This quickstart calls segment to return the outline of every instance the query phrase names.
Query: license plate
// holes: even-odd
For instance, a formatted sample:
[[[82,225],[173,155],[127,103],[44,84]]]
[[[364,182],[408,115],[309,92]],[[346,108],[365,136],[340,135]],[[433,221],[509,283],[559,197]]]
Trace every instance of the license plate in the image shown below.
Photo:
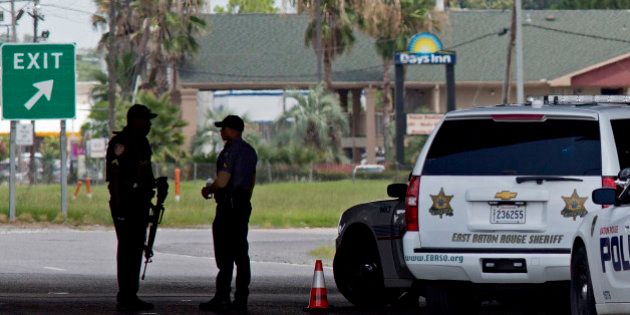
[[[496,205],[491,207],[490,216],[490,224],[525,224],[526,220],[526,205]]]

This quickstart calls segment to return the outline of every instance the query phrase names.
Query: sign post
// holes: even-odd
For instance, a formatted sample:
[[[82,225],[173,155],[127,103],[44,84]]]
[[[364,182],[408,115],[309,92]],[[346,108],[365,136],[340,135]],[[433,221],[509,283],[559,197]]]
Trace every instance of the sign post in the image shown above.
[[[66,124],[66,120],[61,120],[60,125],[60,132],[61,164],[60,168],[61,174],[60,178],[61,184],[61,211],[65,221],[67,218],[68,201],[67,200],[67,167],[66,163],[67,157],[67,151]]]
[[[404,165],[404,139],[406,132],[406,120],[404,108],[404,66],[409,65],[420,65],[427,64],[431,65],[442,64],[446,66],[447,106],[447,111],[455,110],[455,73],[456,53],[452,51],[443,50],[443,46],[438,37],[430,33],[424,32],[412,36],[406,52],[402,52],[396,53],[394,58],[395,68],[395,102],[396,124],[396,160],[399,165]]]
[[[9,189],[9,222],[15,221],[16,215],[16,203],[15,205],[16,197],[16,185],[15,181],[16,179],[16,163],[15,165],[16,153],[15,139],[16,137],[16,121],[11,121],[10,124],[11,127],[10,132],[10,145],[9,149],[10,153],[10,166]]]
[[[61,153],[61,207],[65,220],[67,216],[67,170],[65,163],[67,153],[66,142],[65,119],[73,119],[76,115],[76,83],[75,46],[71,44],[43,44],[31,43],[27,44],[7,43],[1,46],[2,76],[2,117],[6,120],[11,120],[11,152],[10,205],[10,218],[15,219],[15,158],[16,120],[61,119],[60,145]]]

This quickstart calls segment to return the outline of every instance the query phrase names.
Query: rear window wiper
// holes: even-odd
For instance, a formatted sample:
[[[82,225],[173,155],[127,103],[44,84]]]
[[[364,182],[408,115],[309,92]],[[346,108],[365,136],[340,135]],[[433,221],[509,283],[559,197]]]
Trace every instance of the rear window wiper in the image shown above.
[[[583,180],[584,179],[568,177],[548,176],[519,176],[515,178],[518,184],[530,181],[534,181],[538,184],[540,185],[541,184],[545,181],[571,181],[582,182]]]

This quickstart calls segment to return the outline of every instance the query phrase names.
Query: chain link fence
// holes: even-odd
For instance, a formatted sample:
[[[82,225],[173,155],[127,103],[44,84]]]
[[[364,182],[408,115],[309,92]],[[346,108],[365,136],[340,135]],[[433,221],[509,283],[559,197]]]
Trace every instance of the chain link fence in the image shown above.
[[[361,169],[355,170],[356,165],[348,164],[331,164],[297,165],[259,161],[257,168],[257,183],[343,180],[364,179],[385,179],[394,182],[406,182],[411,169],[407,168],[385,167],[384,171],[366,171]],[[169,163],[161,164],[153,163],[153,170],[155,177],[165,176],[172,180],[175,176],[175,169],[180,168],[180,181],[206,181],[216,177],[216,163],[193,163],[173,164]],[[80,180],[84,181],[89,177],[92,184],[105,184],[105,163],[103,159],[90,161],[83,166],[79,167],[76,161],[69,162],[68,169],[68,183],[73,184]],[[35,176],[30,176],[28,165],[18,165],[16,175],[16,181],[18,185],[29,185],[32,177],[34,184],[54,184],[60,182],[60,165],[46,165],[38,163],[37,171]],[[8,184],[9,176],[9,170],[8,165],[4,167],[0,166],[0,183]]]

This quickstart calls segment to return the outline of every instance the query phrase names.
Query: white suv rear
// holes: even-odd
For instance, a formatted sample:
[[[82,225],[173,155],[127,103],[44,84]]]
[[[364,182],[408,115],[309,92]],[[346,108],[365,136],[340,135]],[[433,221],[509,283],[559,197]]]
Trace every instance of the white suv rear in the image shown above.
[[[590,200],[591,191],[600,187],[614,187],[614,180],[620,169],[620,161],[628,163],[628,144],[619,152],[615,142],[629,141],[630,135],[620,133],[628,128],[618,126],[630,124],[630,105],[603,103],[608,99],[553,97],[551,103],[569,103],[564,105],[542,105],[500,106],[450,112],[427,141],[412,172],[406,199],[407,231],[402,239],[406,266],[417,279],[427,280],[426,298],[430,310],[441,313],[458,312],[453,306],[469,307],[461,298],[462,293],[473,301],[477,292],[469,287],[475,284],[536,284],[570,280],[569,263],[573,237],[581,220],[588,212],[601,207]]]

